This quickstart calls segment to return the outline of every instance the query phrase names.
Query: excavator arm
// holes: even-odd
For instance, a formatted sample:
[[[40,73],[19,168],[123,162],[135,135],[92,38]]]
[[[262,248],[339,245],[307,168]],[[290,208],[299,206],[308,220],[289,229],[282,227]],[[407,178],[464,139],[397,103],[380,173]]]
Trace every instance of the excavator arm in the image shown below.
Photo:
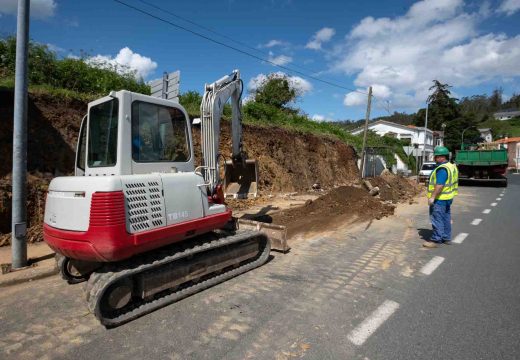
[[[225,162],[224,181],[224,195],[236,198],[243,198],[257,195],[258,171],[258,165],[256,160],[249,160],[243,148],[242,137],[241,97],[243,90],[243,84],[238,70],[234,70],[231,74],[225,76],[211,84],[206,84],[201,107],[201,137],[203,161],[203,171],[205,180],[208,186],[209,195],[216,194],[218,186],[222,183],[219,165],[219,157],[220,127],[224,106],[230,99],[232,110],[231,128],[232,132],[232,159]]]

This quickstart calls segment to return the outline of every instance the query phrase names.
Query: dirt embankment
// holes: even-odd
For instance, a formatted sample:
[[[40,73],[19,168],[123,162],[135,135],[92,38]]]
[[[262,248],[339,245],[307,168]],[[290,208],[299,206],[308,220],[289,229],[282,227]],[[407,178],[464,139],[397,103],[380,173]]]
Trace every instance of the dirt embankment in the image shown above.
[[[331,188],[335,186],[350,184],[356,181],[358,172],[355,162],[356,155],[351,147],[333,138],[293,132],[285,129],[245,125],[244,130],[244,147],[250,158],[256,158],[259,162],[260,191],[264,193],[303,191],[309,189],[314,183],[319,183],[322,188]],[[29,99],[28,114],[28,210],[29,241],[40,241],[46,189],[49,181],[55,176],[72,174],[74,166],[75,148],[81,120],[86,112],[87,104],[77,100],[66,100],[44,94],[31,94]],[[12,166],[12,142],[13,92],[9,90],[0,90],[0,153],[2,157],[0,164],[0,246],[8,243],[11,224],[11,189],[9,176]],[[229,156],[231,147],[231,129],[223,123],[220,148],[224,156]],[[200,164],[200,130],[194,126],[193,133],[196,161]]]

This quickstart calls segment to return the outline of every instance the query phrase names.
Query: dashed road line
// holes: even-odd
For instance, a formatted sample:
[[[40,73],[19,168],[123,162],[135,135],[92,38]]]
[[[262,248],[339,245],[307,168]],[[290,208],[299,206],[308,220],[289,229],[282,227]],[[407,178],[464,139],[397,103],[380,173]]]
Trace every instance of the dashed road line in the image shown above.
[[[479,225],[482,220],[483,219],[478,218],[474,219],[471,223],[471,225]]]
[[[485,209],[481,212],[484,214],[489,214],[491,211],[491,209]]]
[[[468,235],[468,233],[459,233],[453,240],[452,242],[457,244],[461,244],[465,239]]]
[[[497,203],[496,202],[492,203],[489,205],[493,207],[497,206]]]
[[[503,198],[499,197],[495,199],[498,201],[503,200],[501,199]]]
[[[424,265],[420,272],[425,275],[429,275],[433,273],[437,268],[445,259],[444,257],[436,256],[435,255],[428,263]]]
[[[397,302],[390,300],[385,300],[373,313],[362,322],[353,330],[349,334],[347,337],[352,343],[359,346],[363,344],[385,321],[389,319],[394,312],[399,308],[399,304]]]

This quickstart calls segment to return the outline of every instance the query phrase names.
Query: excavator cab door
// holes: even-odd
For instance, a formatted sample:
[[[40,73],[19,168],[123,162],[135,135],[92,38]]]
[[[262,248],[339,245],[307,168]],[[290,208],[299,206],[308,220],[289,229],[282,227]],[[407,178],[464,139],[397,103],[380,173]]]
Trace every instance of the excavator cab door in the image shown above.
[[[244,162],[227,160],[224,166],[224,196],[227,198],[242,199],[249,198],[253,198],[257,196],[258,186],[258,161],[255,159],[249,159]]]
[[[85,176],[86,150],[86,131],[87,115],[85,115],[81,122],[80,128],[80,132],[76,148],[75,169],[75,176]]]

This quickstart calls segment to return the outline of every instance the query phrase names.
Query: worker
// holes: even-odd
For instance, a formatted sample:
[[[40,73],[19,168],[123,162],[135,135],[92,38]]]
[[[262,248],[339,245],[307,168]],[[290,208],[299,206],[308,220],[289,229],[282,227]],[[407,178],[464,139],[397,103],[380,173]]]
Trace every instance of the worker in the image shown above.
[[[449,150],[443,146],[437,146],[434,150],[434,158],[437,166],[432,172],[429,179],[427,198],[428,198],[429,212],[433,232],[431,238],[423,243],[423,246],[427,248],[435,248],[442,244],[451,244],[451,206],[454,198],[458,191],[458,171],[455,165],[448,162],[449,154]]]

